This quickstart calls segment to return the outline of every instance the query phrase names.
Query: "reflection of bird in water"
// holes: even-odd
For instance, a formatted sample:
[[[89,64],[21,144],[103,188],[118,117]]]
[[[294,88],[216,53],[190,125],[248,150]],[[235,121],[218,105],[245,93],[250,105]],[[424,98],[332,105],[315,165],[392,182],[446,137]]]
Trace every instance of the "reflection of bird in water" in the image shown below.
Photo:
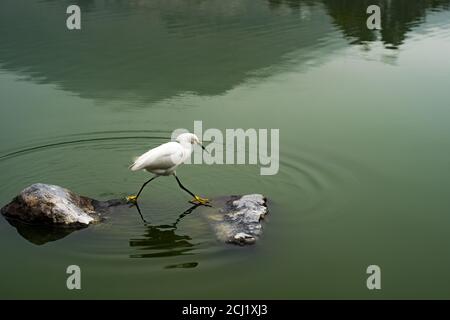
[[[206,150],[196,135],[191,133],[183,133],[178,136],[175,141],[165,143],[157,147],[150,150],[138,157],[130,167],[131,171],[145,170],[154,174],[155,176],[143,184],[137,195],[131,195],[127,197],[127,201],[133,203],[137,203],[137,200],[145,186],[153,180],[160,176],[166,176],[173,175],[177,181],[180,188],[195,198],[191,201],[201,204],[207,204],[209,200],[199,197],[185,187],[181,182],[177,176],[175,170],[191,156],[193,149],[193,145],[197,144],[201,146],[203,150]]]
[[[136,207],[141,217],[145,224],[146,229],[142,238],[136,239],[130,239],[129,243],[131,247],[135,247],[146,253],[139,253],[130,255],[131,258],[146,258],[165,257],[189,254],[190,251],[193,250],[194,244],[190,242],[193,239],[187,235],[180,235],[176,234],[177,224],[186,216],[195,210],[200,204],[195,204],[181,214],[179,216],[174,223],[165,225],[152,225],[146,222],[143,217],[139,207],[136,203]]]

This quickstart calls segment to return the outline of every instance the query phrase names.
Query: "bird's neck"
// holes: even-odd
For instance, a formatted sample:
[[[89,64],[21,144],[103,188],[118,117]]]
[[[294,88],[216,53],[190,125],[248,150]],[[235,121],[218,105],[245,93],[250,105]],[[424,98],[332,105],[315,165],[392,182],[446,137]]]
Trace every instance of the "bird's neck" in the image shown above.
[[[187,142],[180,142],[181,147],[182,146],[186,153],[190,155],[192,152],[193,151],[192,144]]]

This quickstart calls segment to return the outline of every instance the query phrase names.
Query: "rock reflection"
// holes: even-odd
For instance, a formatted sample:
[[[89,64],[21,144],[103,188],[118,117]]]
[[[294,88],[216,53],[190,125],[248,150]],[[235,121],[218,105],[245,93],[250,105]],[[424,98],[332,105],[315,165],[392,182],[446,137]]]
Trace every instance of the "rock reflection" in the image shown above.
[[[64,227],[59,226],[43,225],[34,225],[25,223],[17,220],[11,219],[6,219],[10,225],[16,228],[18,234],[31,243],[38,245],[42,245],[50,242],[59,240],[65,237],[75,231],[80,230],[80,228]]]

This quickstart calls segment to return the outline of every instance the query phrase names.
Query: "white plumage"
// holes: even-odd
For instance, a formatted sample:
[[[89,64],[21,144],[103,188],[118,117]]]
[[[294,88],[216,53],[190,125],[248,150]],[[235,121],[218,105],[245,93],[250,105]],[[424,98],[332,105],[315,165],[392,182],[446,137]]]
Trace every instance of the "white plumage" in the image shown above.
[[[186,144],[183,145],[177,142],[168,142],[150,150],[138,157],[130,167],[132,171],[144,170],[159,175],[169,175],[190,156],[192,149],[192,144]]]
[[[145,170],[156,175],[144,184],[143,185],[136,196],[132,195],[127,197],[127,201],[136,203],[137,199],[146,185],[157,177],[162,176],[174,175],[180,187],[185,191],[194,197],[195,201],[201,204],[205,204],[209,201],[198,196],[197,196],[182,185],[175,172],[176,169],[189,158],[193,150],[193,144],[198,144],[205,150],[197,136],[191,133],[183,133],[178,136],[175,142],[169,142],[154,148],[139,156],[129,168],[133,171]]]

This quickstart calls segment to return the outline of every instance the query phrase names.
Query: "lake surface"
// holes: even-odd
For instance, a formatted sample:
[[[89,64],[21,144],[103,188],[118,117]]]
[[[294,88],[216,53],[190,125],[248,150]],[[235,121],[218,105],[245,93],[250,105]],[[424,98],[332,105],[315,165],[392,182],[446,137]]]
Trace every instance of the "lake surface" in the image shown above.
[[[157,179],[144,193],[139,203],[148,224],[142,222],[135,208],[119,211],[104,223],[78,231],[60,239],[39,244],[39,239],[24,237],[4,219],[0,218],[0,298],[243,298],[264,299],[351,298],[450,298],[450,122],[450,1],[330,1],[235,0],[223,1],[75,1],[82,9],[82,31],[68,31],[65,26],[67,2],[54,1],[1,0],[0,11],[0,204],[7,204],[21,189],[35,182],[56,184],[98,199],[119,198],[135,192],[149,176],[146,172],[131,173],[127,168],[133,157],[170,139],[171,132],[178,128],[193,129],[194,120],[202,120],[204,128],[271,128],[280,129],[280,171],[274,176],[262,176],[258,165],[184,165],[177,173],[186,186],[210,198],[233,194],[262,193],[270,199],[269,212],[261,240],[251,248],[220,244],[197,209],[175,222],[191,205],[172,177]],[[365,8],[374,2],[382,5],[382,31],[367,31]],[[78,264],[82,271],[82,290],[66,290],[67,265]],[[366,268],[374,263],[382,269],[382,291],[368,291]]]

